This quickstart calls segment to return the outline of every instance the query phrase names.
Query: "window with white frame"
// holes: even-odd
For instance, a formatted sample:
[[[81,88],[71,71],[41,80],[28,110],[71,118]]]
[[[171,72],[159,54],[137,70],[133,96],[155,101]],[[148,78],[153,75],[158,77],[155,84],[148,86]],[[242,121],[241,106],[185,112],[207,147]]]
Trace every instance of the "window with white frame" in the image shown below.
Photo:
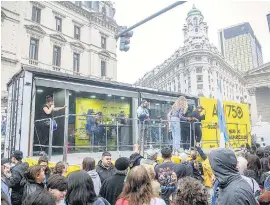
[[[39,23],[40,23],[41,17],[41,9],[35,6],[33,6],[32,9],[32,21]]]
[[[102,60],[101,61],[101,77],[105,77],[106,75],[106,61]]]
[[[56,22],[56,30],[60,32],[62,32],[62,19],[61,18],[56,16],[55,18]]]
[[[30,41],[29,55],[29,59],[38,60],[38,54],[39,40],[34,38],[31,38]]]
[[[56,66],[60,67],[61,65],[61,47],[57,46],[54,46],[53,49],[53,65]]]
[[[76,53],[73,53],[73,71],[78,72],[79,72],[80,68],[79,70],[80,64],[80,54]]]

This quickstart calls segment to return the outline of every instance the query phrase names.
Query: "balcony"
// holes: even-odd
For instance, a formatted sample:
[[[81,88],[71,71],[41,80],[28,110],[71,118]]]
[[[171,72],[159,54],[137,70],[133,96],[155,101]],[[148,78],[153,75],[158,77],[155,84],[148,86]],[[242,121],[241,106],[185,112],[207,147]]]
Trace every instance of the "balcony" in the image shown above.
[[[82,73],[75,71],[73,71],[72,67],[71,69],[67,69],[57,66],[44,63],[40,61],[27,58],[22,58],[21,60],[21,64],[26,65],[28,65],[32,67],[37,67],[35,68],[45,70],[59,72],[71,75],[74,75],[79,76],[92,78],[97,79],[101,79],[101,77],[98,77],[90,75],[86,75]],[[112,78],[108,77],[107,76],[105,80],[112,80]]]

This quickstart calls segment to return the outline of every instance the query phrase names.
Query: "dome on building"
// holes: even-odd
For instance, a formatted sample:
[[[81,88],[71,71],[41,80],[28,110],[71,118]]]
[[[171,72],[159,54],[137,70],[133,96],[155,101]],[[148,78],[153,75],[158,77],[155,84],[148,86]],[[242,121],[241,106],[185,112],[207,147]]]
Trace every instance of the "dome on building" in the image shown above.
[[[188,17],[194,15],[202,15],[201,12],[202,11],[200,11],[196,8],[194,4],[193,3],[193,7],[191,11],[189,11],[187,15]]]

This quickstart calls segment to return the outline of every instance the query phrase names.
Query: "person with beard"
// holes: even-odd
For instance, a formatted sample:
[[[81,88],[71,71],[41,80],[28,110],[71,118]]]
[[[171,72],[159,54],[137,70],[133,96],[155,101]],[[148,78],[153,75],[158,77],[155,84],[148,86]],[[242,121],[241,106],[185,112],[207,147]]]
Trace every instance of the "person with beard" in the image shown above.
[[[106,151],[102,155],[102,160],[99,161],[97,166],[96,167],[96,171],[99,175],[102,184],[108,177],[115,175],[116,170],[111,161],[112,159],[112,157],[110,153]]]
[[[256,205],[255,197],[250,186],[246,180],[242,178],[240,174],[237,169],[237,159],[233,151],[229,149],[223,148],[219,148],[210,152],[209,157],[210,164],[216,179],[218,182],[218,188],[219,190],[217,195],[216,204],[221,205]]]

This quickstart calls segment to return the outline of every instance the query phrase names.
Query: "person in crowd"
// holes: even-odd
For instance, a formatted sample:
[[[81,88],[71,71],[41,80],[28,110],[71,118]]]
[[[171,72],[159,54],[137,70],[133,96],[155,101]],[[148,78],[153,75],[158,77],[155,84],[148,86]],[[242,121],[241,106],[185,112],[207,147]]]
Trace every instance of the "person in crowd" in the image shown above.
[[[11,175],[10,166],[9,160],[6,158],[2,158],[1,161],[1,192],[3,192],[6,196],[8,203],[11,204],[11,201],[9,191],[9,179]]]
[[[268,159],[269,153],[266,152],[268,151],[263,148],[259,148],[257,152],[257,156],[259,157],[261,165],[261,173],[269,172],[270,170],[268,164]]]
[[[155,167],[156,178],[159,182],[161,186],[161,197],[166,203],[168,205],[170,204],[170,197],[176,190],[176,185],[177,179],[174,178],[175,173],[174,172],[173,168],[176,164],[171,160],[172,154],[172,150],[168,147],[166,147],[161,150],[162,157],[163,159],[163,163],[160,164]]]
[[[169,114],[170,118],[169,117],[171,132],[172,130],[173,146],[173,151],[175,152],[179,152],[181,139],[181,130],[180,121],[187,121],[192,119],[190,118],[184,117],[188,107],[187,100],[184,96],[180,96],[173,105],[171,110]]]
[[[144,164],[148,164],[156,166],[158,163],[157,164],[157,159],[159,151],[160,150],[151,148],[145,151],[145,153],[147,157],[145,159],[144,157],[140,155],[139,150],[139,146],[138,144],[134,144],[134,152],[130,157],[130,168],[132,168],[139,165]]]
[[[87,157],[83,159],[82,166],[82,170],[83,170],[87,172],[88,172],[88,173],[92,179],[94,184],[94,187],[96,195],[99,195],[100,190],[101,186],[101,181],[99,175],[96,170],[95,167],[95,161],[94,159],[90,157]]]
[[[161,189],[160,184],[155,178],[155,173],[154,166],[152,165],[146,164],[142,164],[146,169],[151,182],[152,190],[153,188],[153,193],[155,197],[159,197],[161,192]]]
[[[269,175],[270,177],[270,171],[269,171],[262,173],[262,174],[260,178],[259,184],[262,188],[264,186],[265,180],[266,180]],[[268,156],[268,166],[270,170],[270,156]]]
[[[11,205],[10,198],[7,194],[2,191],[1,192],[1,205]]]
[[[138,166],[137,166],[132,169],[127,177],[123,190],[117,201],[115,205],[145,205],[165,205],[165,202],[161,199],[154,196],[151,184],[150,179],[144,166],[140,165]]]
[[[65,200],[64,200],[66,195],[68,186],[67,181],[67,179],[63,176],[59,175],[55,174],[57,175],[52,175],[52,176],[48,178],[47,185],[47,190],[53,195],[55,199],[56,205],[66,205]]]
[[[45,177],[46,181],[48,181],[46,180],[50,177],[51,173],[51,170],[48,165],[49,161],[48,162],[48,157],[46,156],[41,156],[38,160],[38,165],[42,166],[44,170],[46,178]]]
[[[32,192],[34,193],[29,194],[23,202],[22,205],[56,205],[55,199],[54,198],[48,191],[44,190],[39,190],[41,191]]]
[[[23,157],[23,153],[20,151],[19,150],[15,150],[11,156],[11,161],[14,165],[15,164],[11,169],[11,176],[9,181],[10,187],[12,190],[11,195],[11,199],[12,205],[21,205],[22,203],[23,189],[24,189],[22,184],[21,186],[21,182],[24,178],[24,174],[27,170],[29,166],[28,163],[23,163],[22,161]]]
[[[89,205],[87,204],[96,205],[109,205],[108,201],[100,197],[97,197],[97,196],[94,189],[94,185],[92,179],[87,172],[83,171],[76,171],[69,174],[68,179],[68,188],[66,196],[66,201],[67,205],[79,205],[77,204],[84,205]]]
[[[247,165],[248,163],[246,159],[242,157],[237,157],[237,167],[239,171],[239,172],[243,178],[247,181],[252,189],[253,192],[255,197],[257,197],[260,193],[260,189],[259,185],[255,180],[255,179],[244,176],[244,172],[245,173],[247,169]]]
[[[64,164],[66,163],[59,161],[61,162],[56,163],[56,164],[53,170],[53,174],[57,174],[62,176],[66,176],[65,175],[67,172],[67,164]]]
[[[30,167],[25,174],[25,178],[26,182],[24,183],[21,182],[21,184],[24,184],[24,188],[22,200],[24,200],[27,196],[36,191],[40,191],[44,190],[45,186],[43,182],[44,182],[45,177],[45,173],[43,167],[39,165],[35,165],[35,166]]]
[[[261,170],[261,165],[259,157],[254,154],[249,154],[247,157],[248,164],[247,166],[247,170],[245,172],[245,176],[250,177],[254,179],[258,182],[259,182]]]
[[[202,176],[204,175],[203,170],[203,168],[202,163],[197,160],[197,150],[193,150],[195,149],[191,150],[190,155],[191,159],[190,162],[193,169],[193,177],[198,180],[200,180],[203,184],[204,180]],[[206,156],[200,148],[201,155],[204,156],[201,158],[205,159],[207,158]]]
[[[188,155],[184,152],[179,154],[181,155],[180,156],[181,164],[185,165],[185,172],[187,176],[189,176],[193,177],[194,173],[193,175],[193,168],[191,164],[188,160]]]
[[[99,161],[97,167],[96,165],[96,170],[100,177],[101,183],[103,183],[105,179],[107,179],[109,177],[114,175],[116,171],[116,170],[112,163],[112,157],[110,153],[106,151],[107,152],[103,152],[102,157],[103,158]]]
[[[56,129],[56,122],[53,120],[42,120],[44,119],[52,119],[53,115],[53,112],[65,109],[65,105],[64,107],[55,107],[54,104],[54,100],[52,96],[46,96],[46,101],[41,110],[40,109],[40,114],[39,119],[43,121],[39,121],[37,124],[37,132],[38,136],[37,136],[39,144],[48,146],[49,144],[49,137],[50,127],[50,123],[52,123],[53,128],[51,129]],[[48,147],[45,147],[43,151],[47,153],[48,151]]]
[[[118,197],[121,193],[123,189],[125,180],[128,172],[129,164],[129,159],[125,157],[121,157],[117,159],[115,163],[115,167],[117,170],[114,176],[109,177],[103,182],[99,195],[104,198],[111,204],[115,204]]]
[[[258,200],[260,203],[260,205],[269,205],[270,203],[270,176],[268,176],[264,183],[264,189],[262,193],[258,198]]]
[[[209,157],[210,164],[216,179],[218,182],[218,189],[219,189],[216,201],[216,204],[221,205],[256,205],[255,197],[250,186],[246,180],[242,178],[240,174],[237,169],[237,159],[233,151],[229,149],[223,148],[218,148],[210,152]]]
[[[180,181],[178,183],[178,188],[175,195],[175,201],[174,199],[175,204],[180,205],[208,205],[208,193],[207,189],[203,186],[201,182],[193,178],[189,177],[187,177],[180,179]]]
[[[155,166],[159,163],[157,161],[159,150],[157,149],[151,148],[145,151],[146,157],[147,158],[143,158],[140,160],[140,164],[147,164]]]

